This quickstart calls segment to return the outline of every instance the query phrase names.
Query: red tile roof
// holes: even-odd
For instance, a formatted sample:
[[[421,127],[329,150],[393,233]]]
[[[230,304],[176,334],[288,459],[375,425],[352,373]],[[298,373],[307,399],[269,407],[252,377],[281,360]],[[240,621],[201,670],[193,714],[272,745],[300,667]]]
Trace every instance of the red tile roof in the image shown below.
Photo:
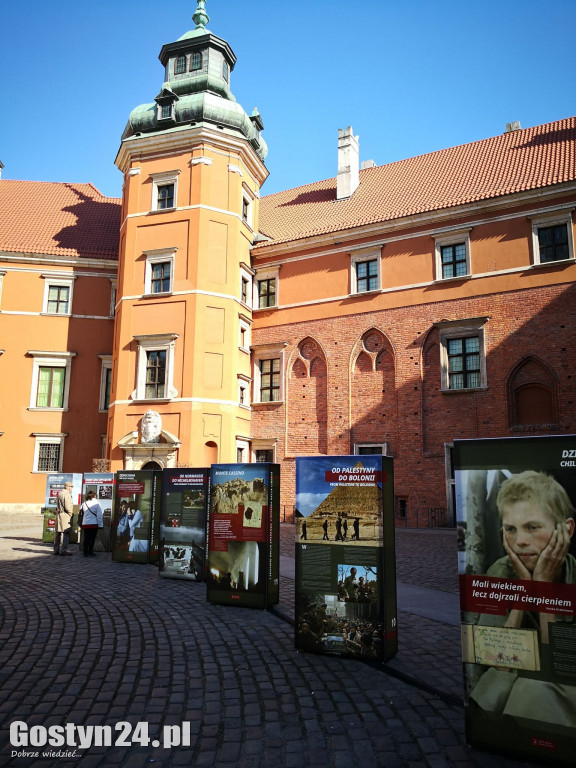
[[[21,253],[116,260],[118,256],[121,199],[104,197],[92,184],[80,184],[24,181],[0,179],[0,251]]]
[[[576,117],[508,133],[491,138],[360,171],[360,184],[352,198],[336,201],[336,178],[325,180],[265,197],[261,199],[259,230],[277,243],[339,231],[524,191],[576,180]]]

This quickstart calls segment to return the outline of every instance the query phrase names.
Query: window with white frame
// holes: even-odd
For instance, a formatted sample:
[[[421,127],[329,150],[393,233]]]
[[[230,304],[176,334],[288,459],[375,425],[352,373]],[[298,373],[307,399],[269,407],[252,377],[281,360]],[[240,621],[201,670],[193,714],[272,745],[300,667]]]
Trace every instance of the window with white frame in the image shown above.
[[[244,223],[251,228],[253,228],[253,213],[254,195],[247,185],[244,184],[242,190],[241,218]]]
[[[236,438],[236,459],[237,463],[249,463],[250,453],[250,444],[248,438]]]
[[[259,309],[264,309],[278,306],[278,287],[279,267],[271,270],[265,270],[257,271],[254,279],[255,289],[255,300],[253,306]]]
[[[249,319],[242,315],[239,315],[239,346],[242,351],[249,352],[250,342],[250,323]]]
[[[439,281],[466,277],[471,275],[470,256],[470,235],[471,227],[433,236],[435,241],[435,279]]]
[[[6,273],[6,271],[4,270],[0,270],[0,306],[1,304],[2,295],[3,283],[3,279]]]
[[[272,358],[270,359],[264,359],[260,361],[260,401],[265,402],[280,401],[280,358]]]
[[[535,265],[546,264],[574,259],[574,250],[572,216],[572,209],[563,211],[555,212],[531,218],[532,226],[533,261]]]
[[[253,384],[252,403],[261,403],[282,402],[284,394],[283,374],[284,362],[284,352],[285,344],[275,344],[273,345],[264,345],[254,348],[253,365]]]
[[[166,366],[167,350],[148,350],[146,356],[145,399],[164,399],[166,396]]]
[[[42,275],[45,280],[43,307],[42,312],[46,314],[66,315],[70,315],[72,311],[72,302],[73,288],[75,276],[59,276],[47,273]]]
[[[354,455],[370,455],[374,454],[379,455],[387,455],[387,443],[386,442],[382,443],[358,443],[354,444]]]
[[[442,391],[456,391],[483,388],[487,385],[486,374],[485,336],[484,329],[487,318],[479,318],[462,321],[449,321],[437,324],[440,330]]]
[[[170,120],[174,118],[175,106],[173,101],[168,103],[158,104],[157,107],[158,115],[157,113],[158,120]]]
[[[176,170],[174,171],[151,174],[152,182],[152,192],[151,211],[169,210],[176,207],[177,203],[177,182],[180,171]]]
[[[32,472],[45,473],[57,473],[62,471],[64,441],[67,435],[64,433],[34,433],[35,443],[33,465]]]
[[[101,363],[100,393],[99,406],[99,411],[108,411],[110,400],[112,369],[112,355],[100,355]]]
[[[240,298],[242,303],[249,307],[252,306],[252,273],[245,265],[241,265],[240,270]]]
[[[202,69],[203,61],[202,53],[197,51],[192,53],[191,60],[191,65],[190,67],[191,71],[194,71]]]
[[[250,378],[239,373],[238,378],[238,399],[239,405],[246,408],[250,408]]]
[[[274,463],[275,461],[276,440],[252,439],[252,461],[258,463]]]
[[[372,250],[359,253],[353,254],[351,260],[351,272],[350,277],[351,293],[356,294],[379,290],[381,286],[381,276],[380,269],[381,255],[379,250]]]
[[[27,353],[34,358],[30,402],[29,409],[35,409],[65,411],[68,407],[70,384],[71,362],[76,353],[71,352],[30,351]]]
[[[241,281],[241,301],[246,304],[248,304],[249,296],[249,291],[250,283],[248,278],[242,276]]]
[[[176,397],[178,393],[173,386],[175,344],[178,334],[153,334],[133,337],[138,344],[137,361],[137,375],[136,388],[132,394],[132,400],[167,400]]]
[[[167,293],[171,293],[173,285],[174,265],[176,249],[146,251],[145,284],[145,295],[153,295]]]

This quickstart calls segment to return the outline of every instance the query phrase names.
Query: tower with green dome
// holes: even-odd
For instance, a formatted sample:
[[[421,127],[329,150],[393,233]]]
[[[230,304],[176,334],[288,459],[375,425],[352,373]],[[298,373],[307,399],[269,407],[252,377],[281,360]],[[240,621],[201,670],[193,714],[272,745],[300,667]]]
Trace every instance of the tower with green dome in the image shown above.
[[[257,110],[248,115],[230,91],[230,79],[237,59],[229,43],[209,31],[205,0],[198,0],[193,18],[195,28],[162,47],[159,58],[164,68],[164,80],[154,100],[131,111],[115,162],[124,175],[112,390],[106,448],[114,469],[136,469],[182,465],[205,466],[213,462],[250,461],[251,407],[250,329],[252,322],[253,289],[249,250],[258,232],[259,189],[268,175],[264,162],[268,150],[262,137],[263,121]],[[160,414],[162,428],[159,440],[152,445],[142,439],[141,420],[149,409]]]
[[[122,140],[126,141],[140,134],[192,127],[202,124],[215,127],[233,136],[245,138],[251,145],[260,159],[264,162],[267,152],[267,147],[261,135],[263,124],[257,109],[249,117],[230,91],[230,77],[236,63],[236,56],[228,43],[215,35],[206,28],[209,18],[205,10],[206,0],[198,0],[198,8],[192,17],[197,27],[183,35],[175,42],[163,45],[159,58],[165,69],[164,83],[154,102],[137,107],[131,113]]]

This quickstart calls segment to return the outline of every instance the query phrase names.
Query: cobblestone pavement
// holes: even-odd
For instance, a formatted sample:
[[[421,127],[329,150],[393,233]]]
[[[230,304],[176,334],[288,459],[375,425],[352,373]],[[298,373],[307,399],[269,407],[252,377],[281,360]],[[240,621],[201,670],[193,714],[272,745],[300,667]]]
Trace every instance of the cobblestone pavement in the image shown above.
[[[155,566],[113,563],[110,556],[53,558],[51,547],[40,543],[38,529],[0,531],[0,766],[121,766],[131,768],[150,765],[228,768],[346,768],[353,766],[419,768],[511,768],[530,765],[470,749],[465,745],[462,707],[419,686],[459,694],[458,637],[456,628],[401,612],[399,619],[401,649],[394,667],[295,652],[293,638],[293,582],[282,579],[280,606],[271,612],[207,604],[203,585],[159,578]],[[12,757],[12,750],[43,753],[44,747],[9,745],[8,726],[17,720],[46,728],[55,725],[110,726],[114,740],[121,735],[117,723],[148,723],[150,739],[161,739],[164,727],[189,723],[190,743],[172,747],[134,746],[49,747],[54,751],[75,751],[75,757]],[[409,561],[418,559],[419,533],[398,536],[399,572],[419,578],[420,570]],[[449,535],[428,535],[426,551],[434,563],[444,559]],[[283,525],[282,554],[293,556],[293,528]],[[444,591],[454,589],[449,578]]]

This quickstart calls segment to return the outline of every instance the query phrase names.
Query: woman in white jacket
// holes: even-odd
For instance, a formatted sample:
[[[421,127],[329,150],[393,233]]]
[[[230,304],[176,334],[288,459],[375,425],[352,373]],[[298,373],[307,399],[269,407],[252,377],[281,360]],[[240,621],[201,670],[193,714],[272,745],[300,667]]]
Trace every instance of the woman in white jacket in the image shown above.
[[[99,528],[103,528],[103,513],[93,491],[90,491],[86,494],[85,501],[80,508],[83,514],[82,522],[83,540],[83,551],[84,557],[93,556],[94,554],[93,549],[97,534]]]

